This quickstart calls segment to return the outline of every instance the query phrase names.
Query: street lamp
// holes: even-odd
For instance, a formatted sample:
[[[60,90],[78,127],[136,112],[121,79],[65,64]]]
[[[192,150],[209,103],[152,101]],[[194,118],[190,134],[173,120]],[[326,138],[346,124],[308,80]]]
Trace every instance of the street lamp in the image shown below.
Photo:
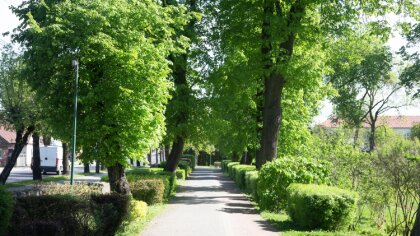
[[[76,155],[76,137],[77,117],[77,104],[78,84],[78,78],[79,64],[77,59],[76,59],[72,61],[72,65],[74,70],[75,75],[74,80],[74,103],[73,122],[73,127],[72,146],[72,150],[71,167],[70,184],[73,185],[74,183],[74,163]]]

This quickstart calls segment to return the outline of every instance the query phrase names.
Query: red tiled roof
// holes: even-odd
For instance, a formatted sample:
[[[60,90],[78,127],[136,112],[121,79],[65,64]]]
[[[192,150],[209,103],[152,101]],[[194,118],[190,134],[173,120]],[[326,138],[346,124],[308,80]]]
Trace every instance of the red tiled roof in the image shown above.
[[[13,131],[6,130],[2,127],[0,127],[0,145],[7,145],[15,143],[16,133]]]
[[[400,128],[400,129],[405,128],[412,128],[416,123],[420,123],[420,116],[379,116],[376,124],[377,126],[382,125],[386,125],[390,127],[395,129]],[[334,117],[333,117],[326,120],[319,125],[326,128],[336,128],[340,126],[344,122]],[[368,128],[370,124],[364,123],[363,122],[363,127]]]

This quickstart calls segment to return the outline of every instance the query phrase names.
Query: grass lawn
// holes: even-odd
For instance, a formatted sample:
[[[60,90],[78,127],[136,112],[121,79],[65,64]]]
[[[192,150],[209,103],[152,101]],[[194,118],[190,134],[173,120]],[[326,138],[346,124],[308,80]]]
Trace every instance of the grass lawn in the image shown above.
[[[70,179],[70,175],[55,175],[51,176],[43,176],[43,180],[39,182],[54,182],[68,180]],[[22,187],[31,185],[40,181],[36,180],[25,180],[23,181],[19,181],[15,182],[7,183],[5,185],[6,188],[17,187]],[[96,174],[95,172],[90,172],[92,173],[81,173],[74,175],[74,178],[77,179],[78,177],[89,176],[97,176],[105,173]]]

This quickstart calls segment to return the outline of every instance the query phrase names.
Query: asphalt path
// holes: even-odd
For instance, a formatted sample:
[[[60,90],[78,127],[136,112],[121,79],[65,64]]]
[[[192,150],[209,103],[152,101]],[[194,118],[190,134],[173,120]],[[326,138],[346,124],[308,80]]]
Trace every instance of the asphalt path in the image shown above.
[[[279,235],[276,229],[260,216],[246,196],[237,187],[234,182],[227,177],[223,175],[220,169],[199,167],[195,170],[191,176],[183,184],[176,195],[170,202],[165,211],[154,219],[141,234],[141,236],[237,236],[264,236]]]

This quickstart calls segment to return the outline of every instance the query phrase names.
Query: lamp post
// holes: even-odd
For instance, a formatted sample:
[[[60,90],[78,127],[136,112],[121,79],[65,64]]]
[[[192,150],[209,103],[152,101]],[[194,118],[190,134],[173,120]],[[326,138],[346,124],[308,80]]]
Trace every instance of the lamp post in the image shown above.
[[[76,137],[77,117],[77,104],[78,84],[78,78],[79,64],[77,59],[76,59],[72,61],[72,65],[74,70],[75,75],[74,80],[74,103],[73,122],[73,127],[72,146],[72,152],[71,167],[70,184],[73,185],[74,183],[74,163],[76,155]]]

